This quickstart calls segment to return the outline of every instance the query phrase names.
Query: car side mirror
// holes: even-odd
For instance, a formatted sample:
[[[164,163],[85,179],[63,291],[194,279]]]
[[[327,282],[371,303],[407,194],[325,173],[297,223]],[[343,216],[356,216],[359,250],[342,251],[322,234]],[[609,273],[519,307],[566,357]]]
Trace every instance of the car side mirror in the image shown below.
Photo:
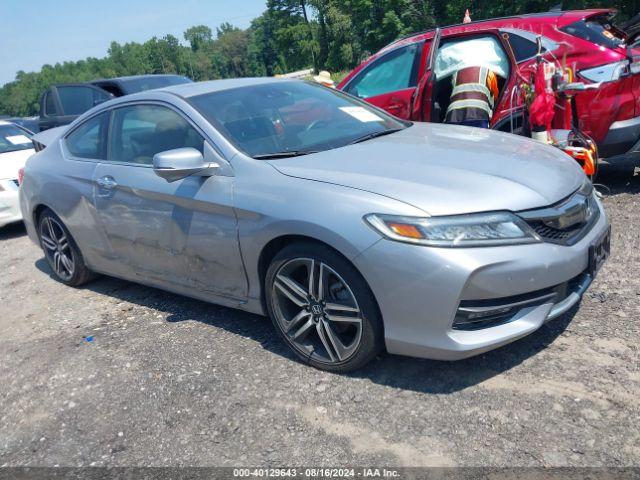
[[[154,171],[159,177],[163,178],[169,182],[180,180],[193,175],[204,176],[214,176],[219,167],[219,164],[206,162],[201,152],[194,148],[189,147],[170,150],[157,153],[153,158],[153,165]]]

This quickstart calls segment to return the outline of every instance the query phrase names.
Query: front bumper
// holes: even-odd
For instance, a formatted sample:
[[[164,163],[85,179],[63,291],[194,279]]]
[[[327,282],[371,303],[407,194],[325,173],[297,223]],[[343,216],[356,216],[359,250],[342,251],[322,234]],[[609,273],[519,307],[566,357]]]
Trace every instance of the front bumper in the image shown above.
[[[599,154],[602,158],[607,159],[620,156],[629,155],[635,153],[640,153],[640,117],[636,117],[627,120],[617,121],[612,124],[604,140],[598,144]]]
[[[17,222],[22,220],[22,216],[19,201],[19,192],[17,184],[15,180],[0,180],[0,186],[3,188],[0,191],[0,228],[11,223]]]
[[[384,320],[386,348],[390,353],[434,359],[455,360],[473,356],[514,341],[535,331],[547,321],[567,311],[578,302],[592,279],[584,274],[589,269],[589,250],[592,244],[606,233],[609,224],[601,204],[597,203],[602,214],[589,232],[576,244],[569,246],[546,243],[500,247],[470,248],[430,248],[385,240],[381,240],[354,259],[354,263],[367,280],[376,298]],[[524,306],[507,322],[475,330],[460,330],[453,327],[461,303],[520,296],[524,294],[555,288],[564,284],[574,286],[561,297],[550,297],[548,301]]]

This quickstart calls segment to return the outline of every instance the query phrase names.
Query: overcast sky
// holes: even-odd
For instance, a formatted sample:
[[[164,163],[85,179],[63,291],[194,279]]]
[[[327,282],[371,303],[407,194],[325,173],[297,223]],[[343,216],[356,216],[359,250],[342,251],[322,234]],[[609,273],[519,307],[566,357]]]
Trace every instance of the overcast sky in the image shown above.
[[[89,56],[100,57],[106,55],[110,42],[114,40],[123,43],[132,41],[143,42],[154,36],[162,37],[169,32],[183,41],[183,32],[190,26],[201,24],[209,25],[215,33],[215,27],[224,22],[229,22],[240,27],[247,27],[252,19],[261,14],[265,8],[266,0],[108,0],[100,2],[85,0],[1,0],[0,11],[0,85],[14,80],[17,70],[36,71],[44,64],[54,64],[62,61],[83,59]]]

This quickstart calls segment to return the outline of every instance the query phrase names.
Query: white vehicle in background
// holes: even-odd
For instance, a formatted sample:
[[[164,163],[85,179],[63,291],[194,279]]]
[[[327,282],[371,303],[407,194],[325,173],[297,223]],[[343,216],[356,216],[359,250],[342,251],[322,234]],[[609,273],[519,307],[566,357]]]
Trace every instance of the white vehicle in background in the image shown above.
[[[19,204],[18,191],[19,184],[18,180],[19,170],[24,167],[26,161],[35,151],[31,140],[32,132],[12,123],[0,120],[0,227],[23,220]]]

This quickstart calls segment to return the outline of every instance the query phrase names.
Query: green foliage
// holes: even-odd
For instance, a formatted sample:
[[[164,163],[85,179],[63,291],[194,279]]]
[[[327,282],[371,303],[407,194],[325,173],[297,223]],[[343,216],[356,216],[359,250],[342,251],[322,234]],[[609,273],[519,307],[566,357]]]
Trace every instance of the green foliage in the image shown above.
[[[195,52],[202,49],[206,48],[211,45],[213,39],[212,34],[212,30],[208,26],[202,25],[198,25],[200,26],[195,26],[188,29],[184,32],[184,39],[190,43],[191,49]]]
[[[188,76],[197,81],[229,77],[273,75],[312,67],[337,72],[345,72],[354,67],[364,58],[400,36],[440,25],[460,23],[467,7],[475,20],[486,18],[548,10],[561,0],[514,0],[507,2],[500,0],[267,0],[265,12],[253,21],[246,31],[225,23],[213,30],[207,25],[193,26],[184,32],[184,45],[174,36],[155,37],[143,43],[111,43],[105,57],[46,65],[38,72],[18,72],[14,81],[0,87],[0,114],[21,116],[32,115],[38,112],[40,94],[52,84],[87,81],[100,78],[141,74],[176,73]],[[640,11],[640,0],[616,0],[616,5],[611,5],[611,0],[565,0],[562,8],[567,9],[616,6],[620,12],[619,19],[629,18]]]

